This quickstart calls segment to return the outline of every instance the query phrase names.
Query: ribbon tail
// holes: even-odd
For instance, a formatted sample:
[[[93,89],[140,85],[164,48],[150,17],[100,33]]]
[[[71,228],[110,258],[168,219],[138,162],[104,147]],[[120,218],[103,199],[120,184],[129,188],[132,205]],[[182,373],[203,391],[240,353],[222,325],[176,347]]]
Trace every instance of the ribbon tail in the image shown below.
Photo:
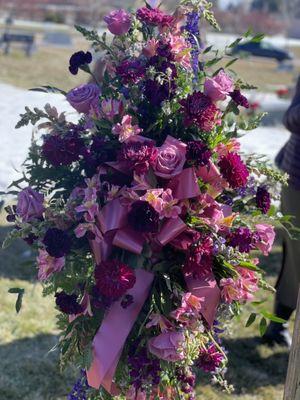
[[[211,274],[206,277],[202,279],[194,279],[191,275],[185,276],[185,280],[189,291],[194,295],[199,298],[203,298],[203,301],[201,303],[201,308],[200,312],[207,323],[210,327],[213,325],[215,318],[217,308],[220,302],[221,292],[213,274]]]
[[[87,372],[87,376],[89,385],[97,389],[102,385],[107,390],[111,393],[116,390],[113,384],[113,379],[122,351],[125,342],[144,304],[149,294],[150,289],[154,276],[153,274],[141,269],[136,269],[136,283],[132,289],[127,292],[134,297],[134,303],[126,309],[122,309],[121,301],[115,302],[109,310],[93,340],[93,361],[91,367]]]

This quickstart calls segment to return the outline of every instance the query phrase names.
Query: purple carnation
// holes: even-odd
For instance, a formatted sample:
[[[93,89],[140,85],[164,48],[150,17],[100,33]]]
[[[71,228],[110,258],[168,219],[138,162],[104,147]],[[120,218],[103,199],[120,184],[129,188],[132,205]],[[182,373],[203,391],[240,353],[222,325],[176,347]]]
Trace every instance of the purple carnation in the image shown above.
[[[233,101],[238,105],[248,109],[250,106],[248,99],[243,95],[239,89],[235,89],[234,91],[230,93],[230,95]]]
[[[133,83],[137,83],[140,79],[144,77],[145,73],[145,68],[139,61],[135,60],[125,60],[116,68],[116,72],[119,77],[121,78],[123,83],[126,84]]]
[[[49,228],[46,233],[44,237],[43,242],[49,255],[56,258],[60,258],[65,256],[70,250],[71,246],[71,240],[67,233],[59,229],[55,228]]]
[[[52,135],[48,135],[44,138],[44,142],[42,146],[42,154],[45,159],[51,164],[56,167],[62,165],[70,165],[71,163],[79,160],[79,157],[82,153],[84,149],[84,143],[82,139],[75,133],[71,132],[63,136],[56,134]]]
[[[158,151],[152,143],[140,142],[130,142],[124,144],[119,154],[119,160],[126,162],[128,168],[133,170],[139,174],[144,174],[149,170],[150,166],[154,165],[157,157]]]
[[[245,253],[249,253],[254,247],[254,238],[253,234],[249,228],[245,227],[240,227],[230,234],[229,239],[229,245],[233,247],[238,248],[240,252]]]
[[[92,54],[89,52],[80,51],[75,53],[71,56],[69,63],[69,71],[74,75],[76,75],[78,72],[79,68],[87,64],[90,64],[92,61]]]
[[[77,300],[77,296],[75,294],[69,295],[63,291],[55,294],[56,300],[56,304],[60,310],[62,312],[69,315],[76,315],[82,312],[83,308],[82,307],[78,302]]]
[[[198,91],[190,95],[185,99],[181,101],[182,110],[184,111],[184,125],[188,127],[194,124],[203,131],[208,132],[212,130],[216,124],[216,119],[219,113],[219,110],[209,97],[202,93]]]
[[[139,200],[133,203],[130,210],[128,214],[128,221],[130,226],[135,230],[142,233],[157,233],[159,225],[159,215],[157,211],[146,201]]]
[[[191,141],[187,143],[187,150],[186,157],[188,162],[195,164],[198,166],[204,166],[208,164],[212,153],[206,144],[201,141],[197,140],[193,141]]]
[[[217,368],[219,368],[224,358],[223,354],[217,350],[216,345],[212,344],[206,349],[201,349],[199,355],[199,356],[196,362],[196,367],[200,368],[206,372],[215,372]]]
[[[222,156],[220,160],[218,165],[219,165],[222,176],[226,179],[229,184],[231,188],[235,189],[246,186],[249,176],[249,172],[246,165],[242,161],[240,156],[236,153],[229,153],[226,155]]]
[[[271,198],[270,194],[265,187],[258,187],[256,195],[256,203],[257,207],[261,210],[263,214],[267,214],[270,209],[271,205]]]

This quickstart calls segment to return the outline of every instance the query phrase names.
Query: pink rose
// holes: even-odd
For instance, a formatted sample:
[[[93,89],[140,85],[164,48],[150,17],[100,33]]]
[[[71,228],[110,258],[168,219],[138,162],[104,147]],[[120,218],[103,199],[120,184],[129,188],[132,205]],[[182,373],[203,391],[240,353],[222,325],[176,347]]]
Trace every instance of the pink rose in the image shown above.
[[[89,114],[99,114],[99,98],[101,91],[99,87],[95,84],[83,84],[73,89],[68,93],[66,97],[68,102],[70,103],[72,107],[80,113]]]
[[[211,98],[212,101],[216,101],[225,100],[227,95],[234,90],[234,83],[231,77],[228,75],[222,70],[213,78],[207,78],[204,85],[204,93]]]
[[[186,159],[186,144],[168,135],[163,145],[158,149],[158,154],[155,166],[154,167],[154,171],[157,176],[164,178],[169,179],[179,174],[183,169]]]
[[[131,15],[127,13],[124,9],[121,9],[113,11],[111,13],[104,17],[104,20],[107,24],[107,26],[110,32],[115,35],[121,35],[125,34],[129,31],[131,24]]]
[[[181,347],[185,340],[183,333],[177,332],[165,332],[153,338],[148,341],[148,348],[151,353],[161,359],[171,362],[175,362],[184,359],[184,355],[183,350]]]
[[[39,250],[39,254],[37,258],[38,267],[39,269],[38,274],[38,278],[40,281],[44,281],[48,279],[53,273],[61,271],[65,264],[65,258],[63,257],[59,258],[55,258],[49,255],[46,250]]]
[[[44,196],[31,188],[29,187],[22,190],[18,195],[17,210],[17,214],[21,217],[23,221],[28,222],[33,219],[42,217],[43,213],[45,209],[43,205],[44,200]]]
[[[256,232],[258,235],[258,239],[256,243],[256,247],[266,256],[269,254],[272,249],[272,248],[275,238],[276,235],[273,227],[267,224],[257,224],[256,227]]]

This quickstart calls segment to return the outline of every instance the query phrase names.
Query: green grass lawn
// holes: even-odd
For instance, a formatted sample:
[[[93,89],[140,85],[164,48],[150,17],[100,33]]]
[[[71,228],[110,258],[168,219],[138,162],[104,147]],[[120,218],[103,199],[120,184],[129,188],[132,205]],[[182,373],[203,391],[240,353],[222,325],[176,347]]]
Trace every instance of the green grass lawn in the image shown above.
[[[30,262],[33,258],[26,245],[21,242],[15,242],[14,246],[1,252],[0,267],[0,400],[59,400],[65,398],[76,376],[76,371],[68,371],[60,374],[58,364],[58,354],[54,352],[48,352],[55,344],[58,338],[58,333],[55,327],[55,312],[52,298],[43,298],[41,294],[41,285],[36,282],[34,264]],[[233,395],[227,395],[212,387],[209,383],[209,377],[203,375],[199,377],[198,398],[208,400],[224,399],[257,400],[281,400],[288,359],[288,354],[284,349],[278,348],[271,349],[260,344],[257,324],[249,328],[244,328],[247,317],[245,312],[236,324],[231,327],[230,338],[224,338],[224,344],[229,352],[230,365],[227,376],[228,381],[234,385],[236,390]],[[273,283],[280,267],[281,248],[277,245],[270,257],[262,259],[262,264],[267,273],[270,282]],[[14,311],[15,295],[6,293],[10,287],[20,287],[25,288],[23,307],[19,315]],[[0,243],[8,230],[7,226],[0,229]],[[272,295],[267,301],[266,307],[271,311],[272,305]]]

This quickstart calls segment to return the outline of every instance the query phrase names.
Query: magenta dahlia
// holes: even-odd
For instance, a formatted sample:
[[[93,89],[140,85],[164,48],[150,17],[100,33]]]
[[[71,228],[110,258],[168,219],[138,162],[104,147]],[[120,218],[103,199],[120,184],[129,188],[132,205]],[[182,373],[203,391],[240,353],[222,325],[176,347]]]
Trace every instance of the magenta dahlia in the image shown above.
[[[200,368],[206,372],[215,372],[218,367],[220,367],[221,364],[224,358],[223,354],[217,350],[216,346],[212,343],[208,348],[200,350],[198,360],[197,358],[196,365],[199,369]]]
[[[99,290],[102,295],[110,299],[116,300],[123,296],[130,289],[135,285],[136,279],[134,272],[129,266],[117,260],[112,260],[110,261],[104,261],[97,265],[95,270],[95,274],[96,286]]]
[[[138,8],[136,15],[137,19],[146,24],[157,26],[166,27],[164,26],[169,27],[173,24],[174,20],[174,18],[170,15],[165,14],[165,13],[158,8],[153,8],[143,7],[139,9]]]
[[[249,172],[246,165],[242,161],[240,156],[236,153],[229,153],[223,156],[222,156],[218,164],[222,175],[227,181],[231,188],[235,189],[246,186],[249,176]]]
[[[133,83],[133,84],[137,83],[140,79],[144,77],[145,73],[145,69],[144,67],[139,61],[135,60],[125,60],[116,68],[116,72],[119,77],[121,78],[123,83],[126,84]]]
[[[131,142],[123,144],[123,145],[121,150],[119,154],[119,160],[125,162],[128,168],[135,171],[138,174],[143,174],[148,171],[150,166],[154,165],[157,157],[158,151],[153,144],[138,142]]]
[[[198,91],[190,95],[185,99],[181,101],[182,109],[184,113],[184,124],[188,127],[192,125],[196,125],[200,129],[203,131],[208,132],[212,130],[216,124],[217,118],[220,112],[219,110],[209,97],[202,93]]]
[[[212,272],[213,260],[213,242],[210,236],[203,236],[198,243],[193,245],[189,248],[186,256],[186,260],[183,269],[184,269],[184,273],[188,274],[192,274],[194,278],[201,278],[207,275]]]

